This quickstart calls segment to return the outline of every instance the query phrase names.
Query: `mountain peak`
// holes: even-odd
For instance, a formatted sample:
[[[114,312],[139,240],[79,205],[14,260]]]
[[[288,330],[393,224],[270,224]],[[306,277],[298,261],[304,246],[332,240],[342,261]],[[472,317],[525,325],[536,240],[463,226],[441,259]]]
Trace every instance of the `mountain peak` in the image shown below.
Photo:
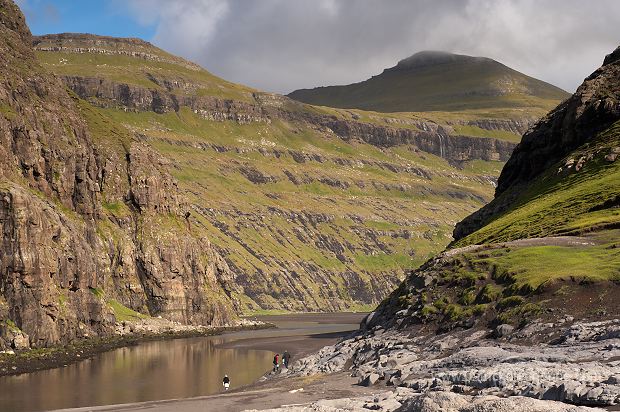
[[[406,58],[399,61],[398,64],[392,69],[411,69],[432,66],[449,63],[473,61],[478,60],[486,60],[490,61],[491,59],[470,56],[441,51],[427,50],[418,52]]]
[[[479,109],[516,108],[537,106],[547,111],[569,95],[566,92],[554,86],[528,76],[489,58],[468,56],[442,51],[420,51],[398,62],[394,67],[389,68],[365,81],[343,86],[330,86],[311,89],[303,89],[292,92],[287,96],[305,103],[341,108],[353,108],[383,112],[455,111]]]

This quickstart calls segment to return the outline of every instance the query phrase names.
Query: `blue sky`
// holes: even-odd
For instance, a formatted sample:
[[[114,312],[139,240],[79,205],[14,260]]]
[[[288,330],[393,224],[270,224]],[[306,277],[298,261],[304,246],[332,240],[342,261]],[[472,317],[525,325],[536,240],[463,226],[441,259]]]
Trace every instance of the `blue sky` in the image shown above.
[[[32,33],[36,35],[52,33],[69,32],[93,33],[118,37],[137,37],[148,40],[154,36],[157,26],[156,20],[146,23],[137,19],[134,14],[128,12],[122,1],[80,0],[16,0],[25,14]]]

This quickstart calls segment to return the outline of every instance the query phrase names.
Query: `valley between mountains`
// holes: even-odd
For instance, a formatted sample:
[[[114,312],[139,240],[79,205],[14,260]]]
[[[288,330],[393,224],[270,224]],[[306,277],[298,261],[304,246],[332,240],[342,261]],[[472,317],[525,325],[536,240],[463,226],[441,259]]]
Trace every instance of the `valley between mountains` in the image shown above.
[[[69,33],[32,36],[20,9],[12,0],[0,0],[0,375],[19,386],[19,374],[83,360],[105,350],[163,338],[196,337],[205,352],[175,340],[178,358],[146,349],[148,359],[164,359],[189,382],[193,378],[171,363],[184,358],[190,372],[211,367],[210,351],[227,349],[203,338],[224,331],[267,327],[245,315],[303,312],[368,312],[358,329],[336,343],[263,376],[249,392],[137,405],[155,410],[202,410],[211,402],[226,411],[275,406],[274,411],[484,412],[489,411],[591,412],[618,408],[620,399],[620,46],[571,94],[487,58],[432,51],[418,52],[369,79],[347,85],[295,90],[286,97],[223,80],[199,66],[140,39]],[[226,341],[228,346],[259,344],[251,332]],[[316,338],[333,342],[348,330],[345,324]],[[223,372],[236,352],[225,352],[216,374]],[[249,358],[269,361],[271,353],[261,352]],[[297,347],[308,337],[298,330]]]
[[[449,244],[453,225],[491,200],[498,173],[523,133],[567,94],[495,63],[489,73],[464,82],[485,90],[487,104],[447,110],[391,113],[313,106],[225,81],[198,66],[137,39],[121,39],[85,34],[31,35],[19,10],[9,0],[2,3],[3,78],[2,87],[2,222],[3,228],[1,313],[5,346],[42,347],[81,338],[112,335],[118,322],[160,317],[183,324],[220,326],[234,324],[239,314],[272,311],[370,310],[398,285],[406,271],[421,264]],[[406,60],[411,67],[421,64],[429,71],[435,63],[440,78],[446,55],[433,60],[423,53]],[[447,55],[451,68],[471,65],[467,56]],[[532,101],[532,105],[506,103]]]
[[[450,241],[451,227],[462,217],[487,201],[502,162],[506,160],[517,139],[543,110],[535,108],[517,110],[495,109],[465,113],[402,113],[394,115],[304,105],[282,96],[264,93],[218,79],[194,64],[170,55],[142,41],[67,34],[34,38],[36,57],[74,93],[92,105],[93,112],[122,127],[138,141],[152,147],[168,162],[167,168],[189,200],[191,231],[206,235],[226,261],[235,277],[232,298],[244,310],[336,310],[366,308],[378,303],[399,281],[405,269],[418,265]],[[127,211],[122,203],[109,206],[109,215],[118,216]]]

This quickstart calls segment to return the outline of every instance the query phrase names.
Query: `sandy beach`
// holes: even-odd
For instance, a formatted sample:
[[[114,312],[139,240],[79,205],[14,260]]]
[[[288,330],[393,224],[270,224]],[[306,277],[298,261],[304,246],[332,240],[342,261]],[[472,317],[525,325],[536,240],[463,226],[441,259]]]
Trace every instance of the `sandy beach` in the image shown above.
[[[271,351],[280,354],[286,350],[292,355],[292,361],[314,352],[327,345],[331,345],[351,333],[352,325],[358,325],[366,315],[365,313],[321,313],[319,314],[297,314],[256,317],[257,320],[275,324],[282,332],[284,336],[254,337],[232,341],[218,346],[222,348],[239,348]],[[312,322],[319,326],[308,330],[305,334],[303,329],[297,330],[292,334],[286,331],[292,326],[304,322],[308,322],[308,316],[311,316]],[[325,333],[317,333],[322,327],[329,331]],[[252,334],[259,335],[260,331]]]
[[[333,399],[367,395],[377,392],[378,390],[357,385],[357,378],[353,378],[345,373],[329,375],[323,375],[300,378],[276,378],[269,381],[256,384],[244,389],[221,394],[187,399],[168,400],[119,405],[59,410],[55,412],[109,412],[114,411],[123,412],[138,411],[161,412],[194,412],[217,411],[238,412],[249,409],[262,409],[279,407],[285,405],[303,404],[322,399]]]

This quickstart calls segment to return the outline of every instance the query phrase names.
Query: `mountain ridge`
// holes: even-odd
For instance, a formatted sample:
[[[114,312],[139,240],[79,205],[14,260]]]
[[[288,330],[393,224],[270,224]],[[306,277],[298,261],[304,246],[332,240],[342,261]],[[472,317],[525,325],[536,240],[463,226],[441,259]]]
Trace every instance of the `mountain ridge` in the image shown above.
[[[301,89],[292,92],[287,96],[306,103],[334,107],[393,112],[445,110],[462,110],[471,109],[534,106],[544,107],[548,110],[553,107],[553,103],[549,104],[548,100],[561,100],[568,97],[568,93],[554,86],[521,73],[492,59],[484,57],[475,57],[438,51],[422,51],[400,61],[394,66],[364,81],[342,86],[325,86],[312,89]]]

